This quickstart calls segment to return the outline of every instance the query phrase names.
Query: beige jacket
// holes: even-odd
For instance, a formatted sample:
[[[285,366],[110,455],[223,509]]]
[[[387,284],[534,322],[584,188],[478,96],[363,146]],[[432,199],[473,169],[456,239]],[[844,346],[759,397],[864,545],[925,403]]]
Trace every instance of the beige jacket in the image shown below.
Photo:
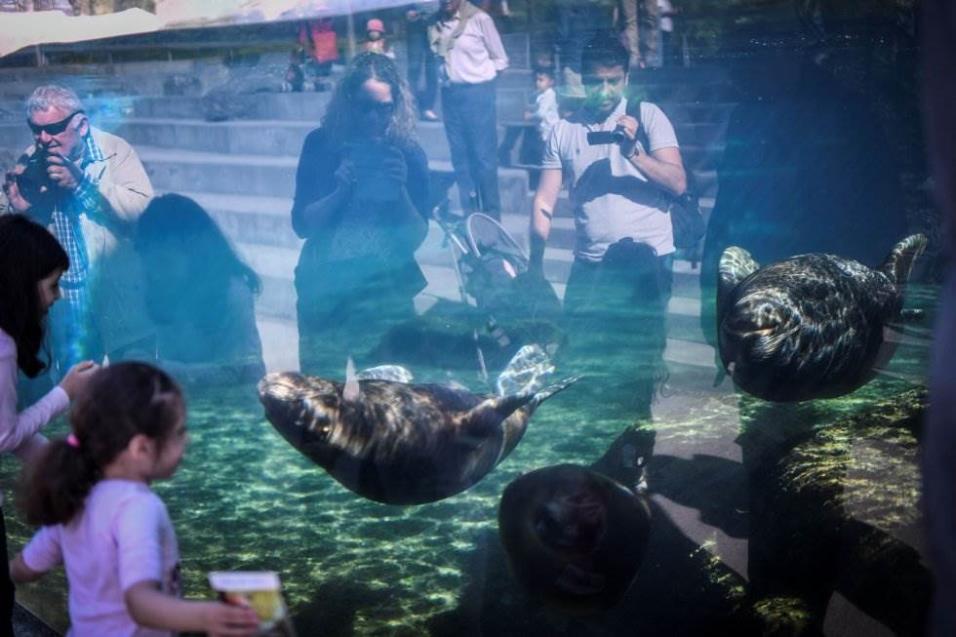
[[[153,331],[146,316],[143,278],[139,259],[133,248],[132,239],[137,220],[153,196],[152,186],[144,168],[133,148],[122,138],[91,126],[90,134],[94,143],[101,151],[103,159],[88,162],[83,171],[98,187],[83,197],[80,224],[90,261],[91,277],[89,282],[94,328],[98,331],[106,353],[115,352],[149,336]],[[25,153],[30,156],[35,150],[32,145]]]

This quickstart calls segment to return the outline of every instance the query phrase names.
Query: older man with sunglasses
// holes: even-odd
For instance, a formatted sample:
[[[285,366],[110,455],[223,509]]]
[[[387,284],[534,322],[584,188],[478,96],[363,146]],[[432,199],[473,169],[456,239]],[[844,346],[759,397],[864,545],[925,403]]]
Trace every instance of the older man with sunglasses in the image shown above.
[[[27,123],[35,140],[6,175],[3,187],[8,211],[24,213],[47,225],[69,254],[71,263],[60,284],[66,301],[50,316],[54,366],[62,370],[78,360],[101,357],[105,354],[119,355],[132,344],[147,337],[149,330],[144,321],[138,263],[130,241],[135,223],[154,194],[150,181],[137,155],[126,141],[92,126],[77,95],[72,90],[55,84],[37,87],[26,102]]]

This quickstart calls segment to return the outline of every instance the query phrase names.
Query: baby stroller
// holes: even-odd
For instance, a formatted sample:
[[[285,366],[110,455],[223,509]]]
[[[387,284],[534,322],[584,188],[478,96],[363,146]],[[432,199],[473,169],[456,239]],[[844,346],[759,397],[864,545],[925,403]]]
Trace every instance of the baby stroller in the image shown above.
[[[463,217],[447,213],[447,199],[434,208],[433,217],[443,231],[458,283],[459,300],[441,299],[423,314],[390,330],[371,354],[373,358],[447,370],[455,368],[477,368],[481,378],[488,379],[488,370],[502,368],[521,346],[535,342],[544,347],[562,342],[563,337],[558,325],[562,306],[553,288],[541,273],[530,270],[528,258],[521,247],[500,223],[482,212]]]
[[[459,220],[450,219],[447,215],[437,214],[435,218],[444,233],[452,254],[461,300],[494,317],[503,318],[552,319],[560,313],[560,302],[550,283],[539,273],[530,271],[528,258],[519,244],[497,220],[483,213],[474,213]]]

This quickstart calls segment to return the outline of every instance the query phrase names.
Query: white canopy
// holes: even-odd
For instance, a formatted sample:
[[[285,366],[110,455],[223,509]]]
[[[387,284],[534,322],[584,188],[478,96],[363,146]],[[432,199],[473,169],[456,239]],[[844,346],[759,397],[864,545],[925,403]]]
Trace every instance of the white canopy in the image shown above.
[[[156,15],[139,9],[131,9],[116,13],[92,16],[69,16],[59,11],[21,12],[0,12],[0,58],[28,46],[51,43],[69,43],[162,30],[221,25],[248,24],[349,14],[408,4],[410,0],[156,0]]]

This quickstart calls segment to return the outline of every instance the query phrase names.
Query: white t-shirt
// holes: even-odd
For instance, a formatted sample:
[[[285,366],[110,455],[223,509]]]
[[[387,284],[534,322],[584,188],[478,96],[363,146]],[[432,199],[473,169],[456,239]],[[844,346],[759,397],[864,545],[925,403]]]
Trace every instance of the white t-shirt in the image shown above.
[[[102,480],[95,485],[87,497],[83,511],[68,524],[42,527],[23,550],[24,563],[34,571],[45,572],[64,563],[69,586],[70,637],[149,637],[170,636],[170,632],[144,628],[137,625],[128,613],[123,594],[135,584],[145,581],[158,581],[164,593],[178,597],[181,593],[178,546],[174,530],[163,502],[144,483],[122,480]]]
[[[617,120],[627,111],[624,98],[603,123],[591,124],[562,119],[555,125],[548,141],[542,163],[545,169],[562,168],[571,173],[570,199],[574,210],[576,230],[575,257],[585,261],[599,263],[609,245],[628,237],[648,245],[661,257],[674,252],[673,233],[668,207],[668,197],[662,187],[650,182],[630,161],[623,157],[617,144],[588,145],[587,132],[608,131],[615,129]],[[639,120],[650,148],[638,141],[641,152],[651,152],[668,147],[679,147],[672,124],[658,106],[642,101]]]

